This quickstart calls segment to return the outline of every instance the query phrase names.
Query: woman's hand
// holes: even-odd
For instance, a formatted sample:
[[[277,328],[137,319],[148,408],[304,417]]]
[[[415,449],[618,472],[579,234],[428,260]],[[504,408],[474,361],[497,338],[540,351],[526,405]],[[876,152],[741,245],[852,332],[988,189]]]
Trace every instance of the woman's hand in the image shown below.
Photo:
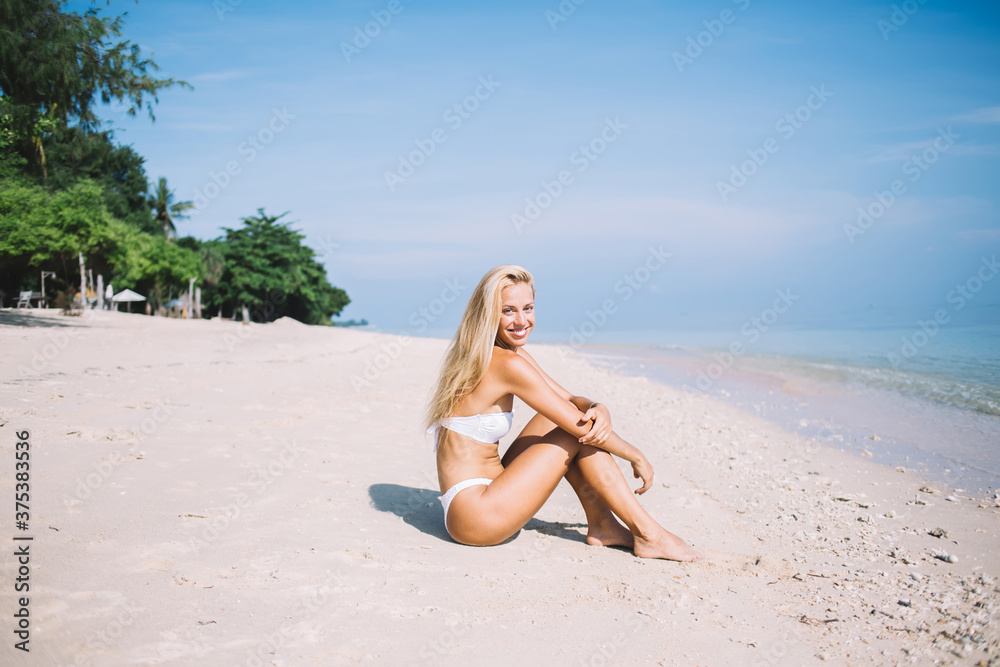
[[[602,447],[613,432],[611,422],[610,413],[604,404],[594,403],[584,414],[583,421],[594,421],[592,428],[587,434],[578,440],[583,444]]]
[[[635,493],[640,495],[647,491],[652,485],[652,481],[654,476],[654,472],[652,467],[648,460],[642,453],[637,451],[637,458],[632,462],[633,474],[635,478],[641,478],[643,482],[643,486],[636,490]]]

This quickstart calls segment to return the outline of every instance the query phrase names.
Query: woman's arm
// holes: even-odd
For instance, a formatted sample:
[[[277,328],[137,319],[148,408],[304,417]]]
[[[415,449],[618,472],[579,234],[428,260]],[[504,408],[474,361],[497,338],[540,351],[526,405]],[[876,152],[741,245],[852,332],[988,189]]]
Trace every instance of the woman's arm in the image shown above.
[[[575,397],[567,390],[560,385],[548,375],[527,351],[523,346],[517,354],[527,360],[530,364],[551,388],[560,396],[566,400],[572,402],[582,411],[586,411],[587,408],[581,408],[579,403],[574,400],[581,397]]]
[[[509,355],[495,355],[494,360],[499,371],[501,381],[505,386],[505,390],[521,398],[524,402],[567,432],[583,440],[585,436],[593,431],[588,427],[591,423],[579,406],[571,400],[563,397],[546,381],[538,369],[518,354],[513,353]],[[634,477],[642,479],[643,485],[634,492],[641,495],[651,487],[654,474],[652,467],[642,452],[612,432],[602,443],[589,443],[631,463]]]
[[[642,452],[637,448],[623,440],[616,434],[612,432],[606,442],[610,447],[600,446],[607,451],[611,451],[610,448],[621,449],[631,448],[634,453],[634,458],[626,459],[631,463],[633,471],[633,476],[638,479],[642,479],[643,485],[634,492],[641,495],[651,487],[654,474],[653,468]]]
[[[560,396],[574,405],[584,414],[583,421],[593,421],[592,426],[588,433],[578,439],[582,443],[602,447],[612,433],[610,413],[605,405],[592,401],[587,397],[573,395],[550,377],[523,347],[518,354],[527,360],[550,387]]]
[[[505,386],[505,390],[517,396],[533,409],[547,418],[564,430],[578,438],[582,438],[591,432],[591,423],[589,419],[584,419],[584,411],[568,398],[561,396],[546,381],[538,369],[519,354],[512,353],[508,355],[496,356],[501,381]],[[593,444],[610,453],[634,464],[646,459],[639,450],[614,434],[601,444]]]

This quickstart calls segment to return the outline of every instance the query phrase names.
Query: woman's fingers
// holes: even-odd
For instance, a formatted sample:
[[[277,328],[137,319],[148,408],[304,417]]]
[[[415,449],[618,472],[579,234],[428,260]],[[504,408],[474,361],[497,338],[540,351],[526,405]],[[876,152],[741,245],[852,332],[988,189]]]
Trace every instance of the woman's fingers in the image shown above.
[[[596,420],[591,426],[590,431],[586,434],[578,439],[582,444],[591,444],[591,440],[593,439],[597,425]],[[585,412],[581,420],[583,422],[594,421],[595,413],[593,407]]]
[[[593,421],[590,431],[578,440],[583,444],[598,446],[603,445],[610,435],[610,428],[598,410],[592,407],[585,412],[583,417],[583,421]]]
[[[602,404],[594,404],[594,408],[599,411],[599,413],[603,418],[603,422],[607,424],[609,431],[612,429],[612,425],[610,413],[608,409]]]
[[[590,445],[599,446],[603,445],[610,435],[610,429],[602,428],[595,424],[589,433],[579,439],[581,443]]]
[[[609,413],[606,407],[601,404],[593,404],[584,414],[582,418],[584,422],[589,421],[593,422],[591,429],[585,436],[579,438],[579,443],[591,445],[602,446],[612,434],[613,430]]]
[[[634,477],[642,479],[643,485],[634,492],[640,495],[646,492],[651,487],[654,474],[651,465],[649,465],[648,461],[643,460],[633,463],[633,471]]]
[[[652,479],[647,479],[649,480],[644,479],[643,481],[644,483],[642,487],[636,490],[636,494],[641,495],[647,491],[651,487],[652,483]]]

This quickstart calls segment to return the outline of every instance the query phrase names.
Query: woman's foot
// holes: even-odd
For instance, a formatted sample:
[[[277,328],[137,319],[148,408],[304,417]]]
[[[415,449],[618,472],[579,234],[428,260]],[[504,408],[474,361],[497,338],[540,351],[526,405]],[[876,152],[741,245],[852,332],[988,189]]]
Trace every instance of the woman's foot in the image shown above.
[[[704,556],[696,551],[680,538],[666,530],[662,529],[654,538],[634,537],[634,552],[637,557],[646,558],[659,558],[687,562],[703,560]]]
[[[591,545],[596,546],[621,546],[633,548],[634,544],[634,538],[631,532],[625,526],[620,523],[612,516],[607,520],[592,526],[588,526],[587,542]]]

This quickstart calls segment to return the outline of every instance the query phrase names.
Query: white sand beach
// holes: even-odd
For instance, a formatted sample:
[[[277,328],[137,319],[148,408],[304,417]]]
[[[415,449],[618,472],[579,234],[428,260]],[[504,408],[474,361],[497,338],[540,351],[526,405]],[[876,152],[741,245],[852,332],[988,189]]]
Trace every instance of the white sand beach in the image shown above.
[[[565,388],[608,404],[616,431],[645,452],[657,471],[654,487],[640,499],[655,518],[710,557],[692,564],[637,559],[628,550],[587,546],[583,511],[565,482],[529,525],[501,546],[477,548],[454,544],[444,529],[431,443],[421,429],[422,410],[447,342],[301,324],[288,319],[265,325],[168,319],[104,312],[69,318],[50,311],[0,311],[0,494],[3,498],[3,641],[0,663],[35,665],[811,665],[1000,664],[1000,504],[848,453],[821,447],[736,408],[592,365],[555,347],[531,345],[535,357]],[[24,430],[30,434],[30,521],[23,532],[14,526],[15,446]],[[30,536],[30,592],[14,594],[18,566],[11,546],[17,536]],[[15,649],[17,597],[29,597],[30,654]],[[519,402],[507,445],[531,411]]]

